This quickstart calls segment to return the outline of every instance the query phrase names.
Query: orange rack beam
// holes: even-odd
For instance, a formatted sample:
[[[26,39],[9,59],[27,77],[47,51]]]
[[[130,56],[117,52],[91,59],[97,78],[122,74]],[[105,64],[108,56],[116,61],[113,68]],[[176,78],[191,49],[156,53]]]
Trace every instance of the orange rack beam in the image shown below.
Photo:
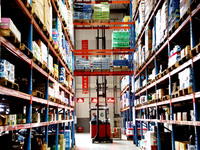
[[[129,49],[78,49],[73,51],[75,52],[73,53],[79,53],[92,52],[130,52],[133,50]]]
[[[130,52],[120,52],[122,53],[119,52],[117,53],[74,53],[75,56],[79,56],[92,55],[123,55],[121,54],[125,55],[129,55],[132,53]]]
[[[114,31],[114,29],[118,30],[121,29],[130,29],[130,26],[114,27],[79,27],[75,26],[74,29],[75,30],[91,30],[104,29],[113,29]]]
[[[100,4],[102,2],[107,2],[105,1],[92,1],[88,2],[82,1],[76,1],[73,3],[80,3],[93,4]],[[131,2],[129,1],[106,1],[110,4],[128,4]]]
[[[132,22],[98,22],[90,23],[78,22],[74,22],[74,26],[82,25],[80,26],[85,25],[91,26],[100,25],[130,25],[134,23]]]
[[[74,75],[77,76],[117,76],[126,75],[130,75],[134,73],[134,71],[108,71],[102,72],[104,71],[100,72],[88,72],[78,71],[74,71]]]

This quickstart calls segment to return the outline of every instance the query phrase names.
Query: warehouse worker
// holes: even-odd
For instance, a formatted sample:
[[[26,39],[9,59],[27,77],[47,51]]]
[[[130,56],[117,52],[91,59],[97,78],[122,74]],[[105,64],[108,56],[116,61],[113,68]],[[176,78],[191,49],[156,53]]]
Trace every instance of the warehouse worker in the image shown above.
[[[97,118],[96,113],[93,113],[93,117],[92,122],[96,122],[97,120]]]

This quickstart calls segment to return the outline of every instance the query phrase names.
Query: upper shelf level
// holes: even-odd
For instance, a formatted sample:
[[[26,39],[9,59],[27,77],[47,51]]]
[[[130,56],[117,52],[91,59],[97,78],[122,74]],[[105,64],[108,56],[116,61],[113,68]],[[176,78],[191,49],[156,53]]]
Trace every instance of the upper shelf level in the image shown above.
[[[117,76],[126,75],[130,75],[134,73],[133,71],[109,71],[95,72],[88,72],[78,71],[74,71],[74,75],[77,76]]]
[[[131,2],[129,1],[124,1],[126,0],[118,1],[117,0],[113,1],[108,0],[106,1],[88,1],[82,0],[78,1],[80,0],[75,0],[74,3],[79,3],[92,4],[100,4],[102,2],[108,2],[110,4],[128,4]]]

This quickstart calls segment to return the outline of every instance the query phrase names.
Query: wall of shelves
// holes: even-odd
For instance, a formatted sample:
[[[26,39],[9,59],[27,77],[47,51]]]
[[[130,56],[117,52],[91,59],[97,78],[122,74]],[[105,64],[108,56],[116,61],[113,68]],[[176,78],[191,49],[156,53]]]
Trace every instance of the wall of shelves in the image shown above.
[[[15,65],[16,79],[16,83],[5,81],[4,85],[0,85],[0,91],[1,107],[9,110],[10,112],[5,113],[1,111],[5,116],[11,114],[21,113],[22,111],[21,107],[25,107],[25,114],[26,122],[22,124],[18,123],[19,124],[14,123],[13,125],[6,125],[7,121],[3,126],[1,124],[0,128],[1,136],[18,132],[22,129],[26,129],[25,144],[23,149],[31,149],[32,137],[30,136],[36,136],[31,132],[35,129],[43,134],[44,140],[49,146],[55,145],[56,149],[58,149],[58,137],[60,130],[66,131],[66,129],[70,130],[70,145],[74,147],[75,141],[75,124],[74,120],[75,116],[74,109],[74,87],[73,66],[71,71],[69,68],[67,62],[61,54],[60,48],[56,48],[53,39],[44,26],[32,12],[32,1],[29,2],[20,0],[16,0],[14,1],[5,1],[1,3],[2,7],[1,11],[2,17],[10,17],[22,34],[22,40],[16,44],[15,37],[1,35],[0,40],[1,52],[0,59],[5,59],[11,62]],[[44,69],[42,65],[33,59],[32,48],[32,40],[38,38],[45,43],[49,53],[53,56],[54,60],[58,65],[58,70],[63,66],[72,85],[68,85],[59,83],[59,79],[55,77],[53,73],[52,74],[46,66]],[[70,51],[73,52],[73,48],[72,37],[68,34],[68,30],[65,26],[67,24],[59,13],[56,4],[57,1],[52,0],[50,2],[53,7],[53,13],[56,14],[56,18],[60,20],[63,33],[66,39],[69,41]],[[59,92],[63,92],[64,94],[65,101],[63,101],[59,98],[49,98],[49,86],[54,83],[58,85]],[[36,86],[36,81],[45,86],[44,97],[39,97],[42,95],[32,96],[34,95],[33,91]],[[55,128],[55,143],[48,143],[50,139],[48,131]],[[32,115],[36,115],[41,114],[41,120],[37,123],[32,122]],[[22,41],[28,47],[23,51],[17,46],[22,45]],[[19,91],[12,87],[16,84],[19,84]],[[67,5],[67,9],[70,10],[67,0],[62,2]],[[56,116],[52,119],[47,118],[53,114]],[[22,82],[21,78],[26,79],[25,84],[20,82]],[[64,138],[69,136],[64,132]],[[20,21],[23,20],[24,24],[23,25]],[[18,104],[19,108],[15,108]],[[19,21],[16,21],[16,17]],[[1,78],[1,84],[3,81]],[[47,64],[48,67],[49,60]]]
[[[177,23],[172,28],[167,24],[167,37],[160,43],[158,43],[152,51],[150,58],[145,61],[136,69],[134,69],[134,74],[132,78],[134,84],[138,80],[139,87],[136,89],[136,85],[132,85],[132,98],[135,100],[133,105],[135,112],[135,118],[133,118],[134,125],[134,143],[139,146],[139,140],[145,140],[144,137],[143,128],[147,127],[149,131],[154,131],[157,135],[157,141],[158,149],[163,149],[165,144],[161,142],[164,134],[166,134],[165,128],[168,127],[171,135],[171,149],[175,149],[175,141],[189,141],[189,135],[195,135],[195,141],[196,149],[199,149],[199,120],[198,116],[199,98],[199,87],[197,84],[197,77],[199,74],[197,67],[199,63],[199,53],[195,50],[198,50],[199,38],[199,32],[197,29],[198,24],[195,18],[200,18],[200,4],[195,1],[191,1],[190,7],[190,13],[186,12],[181,19],[177,20]],[[136,40],[134,32],[135,32],[135,25],[131,26],[134,37],[130,39],[133,43],[134,56],[138,50],[139,44],[142,40],[144,45],[148,44],[144,42],[145,37],[146,27],[150,25],[150,29],[154,29],[154,33],[156,36],[155,23],[156,15],[165,1],[160,0],[156,2],[154,0],[154,6],[147,20],[143,23],[142,28]],[[163,64],[164,61],[168,63],[168,55],[172,49],[176,44],[181,46],[183,50],[188,45],[190,45],[191,49],[188,56],[174,63],[174,69],[167,64]],[[179,73],[188,67],[192,68],[191,77],[192,75],[192,87],[185,89],[186,93],[181,89],[174,91],[173,83],[177,81]],[[167,90],[163,97],[151,98],[148,95],[152,95],[162,88]],[[136,7],[132,17],[134,22],[140,17],[139,10],[140,1]],[[179,114],[183,115],[183,111],[187,113],[186,120],[181,120],[184,118],[175,118],[173,114],[179,115]],[[183,133],[188,130],[187,134],[181,134],[182,137],[178,136],[178,132],[177,127],[180,127],[183,131]],[[149,78],[150,75],[153,68],[155,68],[155,78],[153,79]],[[191,120],[190,115],[190,110],[194,110],[194,120]],[[141,138],[138,137],[138,128],[141,128]],[[164,67],[159,71],[161,63]],[[182,37],[186,37],[181,42]],[[154,125],[157,129],[152,129]],[[145,81],[145,85],[141,83]],[[123,88],[121,92],[125,92]],[[169,7],[167,7],[168,12]],[[165,114],[166,111],[168,115]],[[151,113],[154,112],[154,115]],[[126,117],[127,113],[125,113]]]

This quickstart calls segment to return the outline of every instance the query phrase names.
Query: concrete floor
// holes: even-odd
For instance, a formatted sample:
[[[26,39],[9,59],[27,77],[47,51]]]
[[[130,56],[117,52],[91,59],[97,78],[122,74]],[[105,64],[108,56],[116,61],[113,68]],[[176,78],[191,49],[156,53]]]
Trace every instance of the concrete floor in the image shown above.
[[[140,149],[134,146],[132,141],[129,141],[125,139],[125,136],[123,136],[121,140],[119,139],[115,139],[114,138],[113,143],[102,143],[98,144],[100,143],[93,144],[89,133],[88,134],[84,133],[78,133],[75,135],[76,143],[75,150],[140,150]]]

